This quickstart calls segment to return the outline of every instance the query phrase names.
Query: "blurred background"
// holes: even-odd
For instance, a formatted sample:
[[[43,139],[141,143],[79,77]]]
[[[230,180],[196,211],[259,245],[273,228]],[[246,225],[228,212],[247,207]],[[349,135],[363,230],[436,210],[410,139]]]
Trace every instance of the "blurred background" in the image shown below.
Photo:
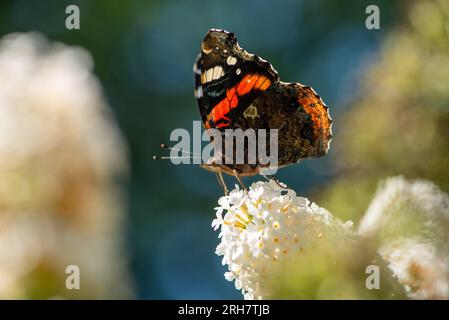
[[[394,175],[430,179],[445,192],[449,188],[449,0],[403,1],[301,1],[297,0],[181,1],[118,1],[2,0],[0,4],[0,37],[15,32],[39,31],[39,41],[22,39],[0,52],[4,63],[0,83],[13,86],[14,96],[22,99],[31,93],[38,96],[40,103],[11,99],[0,100],[0,116],[12,120],[0,122],[2,132],[0,152],[0,222],[0,235],[10,224],[21,230],[0,236],[0,261],[15,261],[26,265],[20,273],[9,276],[15,265],[4,266],[0,280],[0,296],[7,298],[49,298],[53,297],[90,298],[125,297],[147,299],[240,299],[241,295],[223,276],[222,260],[213,253],[219,239],[210,226],[217,200],[223,194],[214,176],[195,165],[174,166],[170,162],[152,161],[152,155],[161,155],[160,144],[169,142],[170,132],[177,127],[192,131],[192,121],[200,119],[193,93],[192,66],[203,37],[209,28],[223,28],[234,32],[243,48],[270,61],[285,82],[299,82],[312,86],[330,108],[335,136],[327,156],[285,168],[276,176],[300,194],[308,197],[340,218],[359,222],[381,179]],[[33,41],[37,42],[33,59],[45,60],[39,69],[30,67],[20,81],[29,82],[27,75],[43,85],[25,91],[15,79],[14,64]],[[64,286],[65,266],[78,263],[81,270],[81,291],[68,293]],[[65,8],[71,4],[79,5],[81,15],[80,30],[67,30]],[[380,30],[367,30],[365,7],[375,3],[380,9]],[[64,135],[73,127],[73,133],[56,141],[55,153],[41,151],[33,139]],[[35,74],[49,69],[54,61],[62,74],[74,74],[81,69],[94,74],[46,79]],[[41,49],[47,41],[85,48],[71,58],[55,49]],[[35,177],[47,169],[61,192],[46,192],[53,184]],[[26,108],[11,117],[11,108],[28,106],[40,115],[30,117]],[[14,244],[23,249],[20,258],[9,251]],[[57,84],[68,84],[73,89],[60,92]],[[51,106],[57,91],[61,100],[53,110]],[[35,248],[39,242],[47,243],[49,249]],[[51,240],[45,240],[46,228],[51,230]],[[41,240],[24,239],[29,233]],[[35,251],[43,251],[40,255],[26,256]],[[59,126],[52,132],[46,124]],[[29,193],[16,199],[24,189]],[[41,50],[50,52],[44,59]],[[45,129],[32,127],[37,122]],[[13,134],[27,130],[27,135]],[[35,189],[28,186],[37,180]],[[244,180],[248,183],[261,177]],[[90,270],[84,279],[84,269]]]

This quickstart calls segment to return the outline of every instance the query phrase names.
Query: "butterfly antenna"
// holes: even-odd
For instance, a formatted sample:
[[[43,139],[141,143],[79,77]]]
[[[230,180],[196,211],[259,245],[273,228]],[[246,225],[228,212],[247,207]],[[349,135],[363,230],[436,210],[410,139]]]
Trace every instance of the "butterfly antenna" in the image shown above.
[[[200,159],[200,157],[186,156],[179,156],[175,157],[169,156],[153,156],[153,160],[162,160],[179,159]]]
[[[184,154],[193,155],[197,157],[200,157],[200,155],[196,153],[188,151],[183,150],[178,148],[173,147],[166,144],[162,144],[159,146],[163,149],[166,149],[175,151],[180,152]]]
[[[178,148],[172,147],[166,144],[162,144],[159,146],[163,149],[173,150],[177,152],[181,152],[181,153],[186,155],[184,156],[153,156],[153,160],[162,160],[181,159],[201,159],[201,158],[198,154],[183,150]]]

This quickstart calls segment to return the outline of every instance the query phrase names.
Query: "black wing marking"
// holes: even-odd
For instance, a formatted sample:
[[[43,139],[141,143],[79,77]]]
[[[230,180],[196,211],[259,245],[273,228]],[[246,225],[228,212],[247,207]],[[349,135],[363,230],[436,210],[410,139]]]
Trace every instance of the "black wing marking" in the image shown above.
[[[194,77],[194,86],[195,84],[194,92],[195,96],[203,123],[206,121],[207,115],[207,108],[205,104],[203,92],[203,88],[201,82],[202,65],[201,62],[201,55],[200,53],[197,57],[193,67]]]

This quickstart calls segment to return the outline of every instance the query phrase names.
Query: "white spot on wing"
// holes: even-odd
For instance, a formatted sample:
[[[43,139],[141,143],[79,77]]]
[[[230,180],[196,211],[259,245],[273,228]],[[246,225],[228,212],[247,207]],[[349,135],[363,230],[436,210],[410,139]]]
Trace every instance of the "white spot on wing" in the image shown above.
[[[194,63],[193,67],[193,71],[196,75],[200,75],[201,74],[201,70],[198,68],[198,64],[196,63]]]
[[[212,81],[213,77],[213,73],[214,69],[212,68],[211,68],[207,70],[206,73],[206,83]]]
[[[194,72],[196,75],[200,75],[201,74],[201,70],[197,68],[196,67],[195,65]]]
[[[213,70],[213,74],[212,79],[215,80],[220,78],[223,71],[223,68],[220,66],[215,66]]]
[[[236,73],[238,76],[241,72],[241,69],[239,68],[237,70],[236,68]]]
[[[196,98],[200,98],[203,97],[202,87],[200,86],[198,86],[195,92],[195,94]]]
[[[244,54],[248,55],[250,57],[254,57],[254,54],[250,53],[245,50],[243,50]]]
[[[237,59],[233,56],[228,56],[227,60],[227,64],[230,65],[235,65],[237,61]]]

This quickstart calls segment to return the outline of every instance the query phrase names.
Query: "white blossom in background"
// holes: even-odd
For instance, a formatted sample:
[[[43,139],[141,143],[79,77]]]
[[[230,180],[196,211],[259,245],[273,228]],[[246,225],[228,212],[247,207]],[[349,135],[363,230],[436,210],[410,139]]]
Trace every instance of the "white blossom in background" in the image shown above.
[[[352,222],[343,223],[332,216],[329,212],[306,199],[297,195],[293,190],[281,188],[275,181],[253,183],[248,192],[236,188],[229,195],[220,198],[215,220],[211,224],[215,230],[220,229],[219,237],[221,241],[216,249],[216,254],[223,257],[222,263],[229,268],[224,277],[229,281],[234,281],[237,289],[242,291],[245,299],[265,299],[270,298],[270,289],[276,279],[276,269],[286,263],[293,263],[294,259],[301,258],[302,252],[309,252],[319,247],[326,247],[333,251],[338,251],[344,248],[353,241],[354,233],[352,229]]]
[[[404,286],[410,298],[419,299],[449,299],[449,196],[440,190],[433,183],[426,181],[408,181],[400,176],[389,179],[381,186],[360,223],[359,232],[364,235],[372,237],[378,241],[380,254],[389,264],[390,268]]]
[[[123,248],[124,202],[116,180],[127,173],[126,149],[103,95],[100,84],[92,72],[93,64],[91,57],[84,49],[66,46],[60,43],[51,43],[38,33],[19,34],[15,33],[3,37],[0,41],[0,298],[40,298],[63,297],[106,298],[129,297],[131,293]],[[81,290],[69,292],[65,287],[66,267],[73,264],[80,268]]]

